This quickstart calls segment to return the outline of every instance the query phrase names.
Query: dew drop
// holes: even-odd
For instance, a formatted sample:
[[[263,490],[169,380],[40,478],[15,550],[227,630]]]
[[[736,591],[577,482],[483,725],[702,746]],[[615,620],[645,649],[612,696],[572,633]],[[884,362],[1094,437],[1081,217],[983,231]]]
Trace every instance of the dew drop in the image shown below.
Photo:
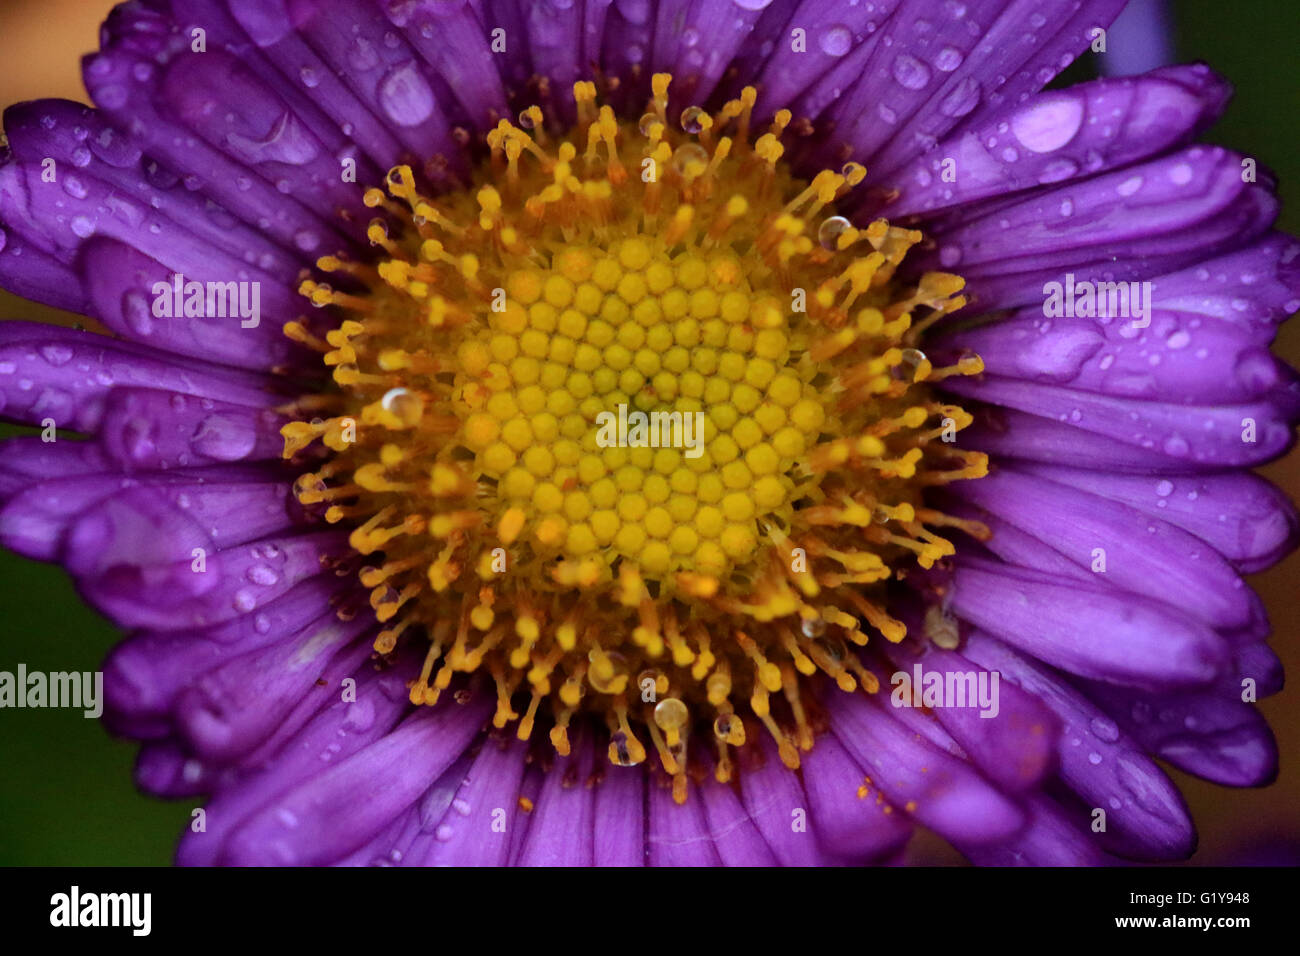
[[[278,583],[279,579],[279,574],[273,569],[266,565],[255,565],[247,571],[246,576],[250,582],[262,586],[270,587]]]
[[[704,118],[707,114],[705,110],[697,106],[689,106],[683,110],[680,116],[680,125],[685,132],[692,135],[697,134],[704,129]]]
[[[381,404],[384,409],[390,412],[407,426],[412,427],[420,421],[424,408],[424,403],[419,395],[401,387],[391,389],[385,393],[381,400]]]
[[[690,715],[687,706],[680,699],[671,697],[662,699],[655,707],[653,717],[656,725],[664,731],[679,729],[683,727],[688,723]]]
[[[940,50],[935,58],[934,63],[935,68],[943,72],[951,72],[959,67],[963,61],[964,57],[962,53],[954,47],[947,46]]]
[[[969,76],[959,81],[952,91],[947,94],[940,103],[939,109],[943,115],[952,118],[959,118],[970,113],[978,104],[981,93],[980,83]]]
[[[902,349],[901,361],[893,368],[892,373],[896,379],[910,383],[916,381],[919,370],[928,360],[924,352],[913,348]]]
[[[930,69],[910,54],[903,53],[898,55],[893,62],[892,74],[895,81],[905,88],[914,91],[923,89],[928,83],[931,77]]]
[[[819,38],[819,45],[822,51],[830,56],[841,57],[848,53],[852,45],[852,32],[846,27],[842,25],[836,25],[828,28]]]
[[[707,151],[697,143],[686,143],[679,147],[673,154],[672,163],[673,169],[680,175],[700,175],[707,166],[709,158]]]
[[[837,250],[839,238],[852,228],[850,221],[842,216],[832,216],[822,221],[818,228],[817,236],[819,244],[826,250]]]
[[[428,83],[413,62],[408,62],[394,68],[385,76],[380,85],[378,94],[380,104],[389,118],[399,126],[414,127],[427,121],[433,114],[435,107],[434,95]]]

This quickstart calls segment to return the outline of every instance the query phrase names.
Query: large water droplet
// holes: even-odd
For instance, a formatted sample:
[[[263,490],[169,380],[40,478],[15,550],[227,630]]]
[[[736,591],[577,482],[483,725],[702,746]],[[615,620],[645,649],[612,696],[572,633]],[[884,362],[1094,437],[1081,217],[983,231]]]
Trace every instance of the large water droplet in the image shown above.
[[[408,62],[394,68],[382,79],[379,90],[379,101],[388,117],[399,126],[409,127],[419,125],[427,121],[434,112],[435,102],[433,93],[427,81],[413,62]]]
[[[826,629],[826,622],[820,617],[810,617],[808,618],[803,618],[800,625],[802,633],[807,637],[814,638],[819,637],[825,633]]]
[[[255,565],[246,572],[247,579],[252,583],[262,586],[274,586],[279,580],[279,575],[275,570],[266,565]]]
[[[1012,121],[1012,133],[1026,149],[1040,153],[1055,151],[1070,142],[1077,133],[1082,123],[1084,108],[1081,100],[1073,96],[1061,96],[1044,100],[1016,114]]]
[[[1119,731],[1117,725],[1112,721],[1106,718],[1100,717],[1095,717],[1091,721],[1089,726],[1093,734],[1100,739],[1106,742],[1115,742],[1119,737]]]
[[[954,119],[967,115],[978,105],[981,93],[981,87],[978,81],[966,76],[943,99],[940,104],[940,112],[944,115]]]
[[[934,60],[934,67],[942,72],[950,72],[958,68],[963,61],[964,55],[954,47],[947,46],[939,51]]]
[[[423,401],[419,395],[404,388],[399,387],[391,389],[385,393],[381,400],[381,404],[384,409],[390,412],[404,424],[411,427],[419,422],[423,413],[424,405]]]
[[[903,53],[898,55],[893,62],[892,74],[895,80],[906,89],[915,90],[923,89],[928,83],[931,77],[930,69],[910,54]]]
[[[704,119],[707,115],[705,110],[697,106],[690,106],[683,110],[680,117],[680,126],[686,133],[694,135],[702,131],[704,127]]]
[[[672,165],[677,174],[697,176],[701,174],[707,166],[709,158],[707,151],[697,143],[686,143],[679,147],[673,154]]]
[[[817,236],[819,244],[827,250],[836,250],[841,236],[852,228],[850,221],[842,216],[832,216],[822,221],[818,228]]]
[[[831,56],[840,57],[848,53],[851,48],[853,36],[851,31],[843,25],[836,25],[830,27],[823,32],[819,38],[819,45],[823,52]]]
[[[920,368],[929,361],[924,352],[913,348],[907,348],[902,350],[900,363],[892,368],[892,373],[895,378],[909,383],[916,382]]]

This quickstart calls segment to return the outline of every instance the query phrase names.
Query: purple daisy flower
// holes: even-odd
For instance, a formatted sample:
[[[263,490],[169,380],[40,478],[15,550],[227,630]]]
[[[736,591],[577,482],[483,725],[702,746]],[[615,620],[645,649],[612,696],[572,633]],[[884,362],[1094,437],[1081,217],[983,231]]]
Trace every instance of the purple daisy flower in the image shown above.
[[[1300,406],[1293,374],[1268,351],[1279,323],[1300,307],[1300,243],[1274,231],[1273,181],[1251,158],[1195,142],[1226,106],[1228,84],[1199,64],[1043,90],[1081,52],[1102,47],[1123,0],[537,0],[132,0],[113,11],[83,72],[95,108],[49,99],[8,109],[0,165],[0,286],[97,320],[109,334],[9,321],[0,328],[0,414],[44,432],[8,440],[0,469],[0,541],[21,555],[63,564],[89,602],[129,632],[105,665],[108,726],[142,742],[137,783],[161,797],[208,796],[204,825],[181,838],[181,864],[832,864],[898,861],[915,826],[933,829],[975,863],[1085,864],[1181,859],[1195,848],[1195,831],[1179,792],[1155,760],[1231,787],[1271,782],[1277,749],[1253,703],[1283,683],[1261,603],[1243,580],[1293,548],[1297,521],[1284,496],[1247,470],[1286,451]]]

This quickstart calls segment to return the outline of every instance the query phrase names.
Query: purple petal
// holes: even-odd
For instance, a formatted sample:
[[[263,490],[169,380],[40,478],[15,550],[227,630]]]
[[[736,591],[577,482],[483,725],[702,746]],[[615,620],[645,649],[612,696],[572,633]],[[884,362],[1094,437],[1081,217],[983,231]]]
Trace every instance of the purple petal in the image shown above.
[[[1269,401],[1197,405],[1116,398],[1049,385],[1021,381],[984,374],[974,380],[955,376],[944,381],[945,389],[967,398],[994,403],[1072,423],[1078,431],[1098,433],[1146,449],[1156,450],[1166,458],[1160,470],[1176,471],[1180,462],[1190,466],[1251,466],[1268,461],[1284,452],[1293,441],[1290,412]]]
[[[648,785],[649,790],[648,799],[649,806],[647,839],[650,866],[659,867],[696,867],[719,866],[721,862],[710,831],[710,825],[705,815],[705,807],[697,792],[683,804],[679,805],[673,799],[670,780],[664,773],[652,773]]]
[[[1238,249],[1261,235],[1275,219],[1277,203],[1267,183],[1242,183],[1241,156],[1219,148],[1196,145],[1145,163],[994,204],[994,208],[965,210],[955,216],[951,225],[934,225],[929,231],[936,251],[907,259],[908,274],[937,268],[954,269],[965,277],[972,304],[981,311],[1044,303],[1046,282],[1065,283],[1067,272],[1080,281],[1137,281],[1183,268],[1217,253]]]
[[[278,430],[289,419],[271,410],[192,398],[158,389],[113,389],[107,399],[98,437],[112,459],[126,471],[201,466],[207,464],[256,459],[280,460],[284,444]]]
[[[604,777],[597,786],[595,796],[594,853],[593,861],[595,866],[644,866],[646,861],[646,845],[644,837],[646,772],[642,767],[626,768],[611,766],[604,769]]]
[[[408,41],[431,69],[441,77],[459,102],[461,108],[479,129],[488,130],[498,118],[508,115],[509,110],[498,70],[498,56],[491,51],[490,37],[469,3],[461,1],[434,4],[390,5],[385,13],[393,24],[404,29]],[[610,0],[592,0],[585,5],[589,29],[594,30],[597,42],[603,31],[604,12]],[[595,45],[575,61],[585,64],[599,60],[599,48]]]
[[[266,404],[267,396],[258,377],[192,360],[164,359],[152,350],[88,332],[23,322],[5,322],[0,328],[0,415],[35,425],[51,417],[57,427],[92,433],[98,428],[109,389],[119,385],[166,389],[173,392],[254,407]]]
[[[405,683],[418,672],[419,657],[410,656],[392,670],[378,672],[366,667],[357,672],[356,700],[349,702],[338,699],[290,738],[274,758],[248,774],[224,780],[207,807],[207,831],[199,833],[186,830],[178,847],[177,862],[182,865],[214,865],[237,825],[258,809],[267,806],[274,797],[304,784],[384,737],[410,707]]]
[[[832,734],[820,734],[811,750],[801,755],[802,775],[811,817],[815,820],[818,838],[825,853],[857,864],[872,861],[901,849],[913,831],[908,817],[888,804],[879,793],[858,796],[867,775]]]
[[[307,623],[320,618],[335,590],[333,582],[322,576],[305,581],[257,614],[242,616],[196,633],[142,631],[115,645],[104,665],[106,709],[135,719],[168,715],[178,695],[200,677],[234,658],[292,639]]]
[[[958,846],[973,863],[983,866],[1111,866],[1120,862],[1106,853],[1084,819],[1078,814],[1071,814],[1044,794],[1034,793],[1026,796],[1027,825],[1020,833],[998,845]]]
[[[438,706],[421,709],[392,732],[273,801],[239,824],[224,846],[223,862],[238,865],[317,865],[338,859],[372,838],[408,807],[466,750],[491,709],[492,695],[478,688],[462,704],[446,694]]]
[[[420,865],[457,866],[504,866],[509,860],[511,835],[522,816],[518,803],[528,747],[525,743],[497,735],[488,735],[448,811],[433,830],[433,839]]]
[[[1108,837],[1114,852],[1143,859],[1167,860],[1185,858],[1195,848],[1195,831],[1179,791],[1138,744],[1122,732],[1112,720],[1084,696],[1036,664],[983,633],[973,631],[963,646],[964,655],[985,667],[997,671],[1054,710],[1061,721],[1059,777],[1083,799],[1088,808],[1105,810]]]
[[[370,655],[370,641],[356,639],[370,624],[363,616],[344,623],[332,608],[297,633],[265,649],[255,650],[234,658],[205,673],[177,696],[174,715],[179,731],[190,749],[202,758],[229,764],[247,753],[288,720],[290,713],[299,706],[306,707],[308,716],[339,695],[339,682],[353,673]]]
[[[141,491],[117,495],[81,517],[66,534],[63,558],[86,599],[123,626],[177,629],[201,627],[255,611],[347,554],[346,532],[329,530],[217,551],[201,527],[168,504]],[[205,549],[206,555],[196,554],[194,549]]]
[[[524,866],[590,866],[593,860],[594,795],[591,777],[596,756],[592,742],[584,730],[573,736],[570,756],[556,757],[554,765],[546,772],[516,865]]]
[[[978,0],[936,8],[932,3],[908,0],[862,46],[822,77],[821,90],[845,90],[817,119],[818,124],[834,128],[827,146],[843,157],[851,148],[853,158],[881,171],[892,170],[927,149],[957,129],[982,122],[989,115],[1021,101],[1045,85],[1091,42],[1090,30],[1108,25],[1123,5],[1122,0],[1099,0],[1084,5],[1063,0]],[[817,104],[800,102],[796,115],[811,115]]]
[[[1297,537],[1297,517],[1293,507],[1281,491],[1259,477],[1249,473],[1155,476],[1116,475],[1097,470],[1026,464],[1020,470],[1121,502],[1197,536],[1245,572],[1259,571],[1293,548]]]
[[[1207,683],[1228,665],[1227,643],[1210,628],[1182,614],[1175,607],[1101,587],[1090,587],[1028,570],[967,558],[960,563],[954,577],[951,607],[956,614],[1039,659],[1074,674],[1147,688],[1176,687]]]
[[[1221,114],[1230,92],[1227,82],[1199,63],[1118,80],[1104,79],[1038,94],[1011,109],[992,115],[977,127],[964,125],[960,134],[946,139],[899,170],[872,170],[873,195],[898,194],[887,203],[869,199],[860,216],[886,215],[892,219],[921,214],[931,215],[960,205],[1118,168],[1188,143]],[[954,161],[955,178],[943,176],[945,161]]]
[[[282,326],[307,304],[289,292],[292,286],[258,281],[258,313],[252,318],[253,286],[235,287],[232,295],[224,283],[242,281],[239,271],[204,272],[197,275],[174,262],[167,267],[124,243],[96,237],[85,244],[81,264],[94,312],[106,326],[128,339],[161,350],[248,369],[265,370],[309,362],[304,350],[285,337]],[[167,297],[169,310],[176,313],[174,289],[179,274],[185,283],[214,281],[223,284],[222,299],[213,298],[211,311],[220,313],[224,300],[226,315],[155,317],[154,304]],[[238,310],[246,305],[250,318],[242,318]],[[255,320],[257,324],[246,328],[243,323]]]
[[[933,716],[959,746],[970,762],[1003,790],[1018,793],[1037,786],[1054,768],[1059,727],[1054,714],[1039,701],[1012,684],[997,682],[992,675],[982,678],[991,690],[993,706],[988,713],[978,705],[973,694],[968,694],[965,707],[952,705],[932,708]],[[984,670],[959,654],[930,645],[919,656],[911,645],[887,645],[883,651],[908,679],[891,693],[891,705],[900,691],[910,707],[914,669],[918,664],[924,672],[980,680]]]
[[[816,866],[826,862],[828,857],[819,846],[815,819],[809,812],[809,801],[797,775],[784,766],[766,732],[762,732],[760,740],[740,750],[737,758],[743,803],[751,819],[781,866]]]
[[[693,790],[690,799],[702,801],[708,837],[723,866],[775,866],[777,862],[771,850],[755,826],[732,786],[718,782],[712,773],[711,760],[706,763],[710,771]]]
[[[1025,820],[1018,806],[985,781],[962,760],[945,753],[902,726],[893,716],[860,694],[835,694],[828,700],[832,731],[847,751],[868,771],[870,788],[879,790],[891,804],[908,813],[913,819],[954,842],[986,843],[999,841],[1018,831]]]
[[[1253,704],[1242,702],[1240,686],[1236,696],[1226,696],[1218,690],[1180,693],[1135,699],[1111,686],[1090,683],[1086,692],[1120,722],[1127,732],[1153,755],[1186,772],[1225,786],[1253,787],[1269,785],[1276,779],[1278,767],[1278,746],[1265,719]]]
[[[1176,602],[1182,611],[1218,629],[1244,625],[1250,617],[1249,591],[1229,564],[1201,540],[1157,518],[1145,514],[1124,504],[1010,468],[1001,468],[979,481],[960,483],[954,491],[1047,544],[1079,566],[1097,571],[1097,548],[1103,549],[1104,566],[1094,577],[1099,586],[1110,585],[1163,602]]]
[[[934,341],[926,354],[941,360],[968,350],[978,353],[990,375],[1006,378],[1018,378],[1113,396],[1201,405],[1247,402],[1264,397],[1287,382],[1291,373],[1257,341],[1257,334],[1232,323],[1152,308],[1148,327],[1137,331],[1128,323],[1080,318],[1044,318],[1041,309],[1029,308],[1006,319]]]

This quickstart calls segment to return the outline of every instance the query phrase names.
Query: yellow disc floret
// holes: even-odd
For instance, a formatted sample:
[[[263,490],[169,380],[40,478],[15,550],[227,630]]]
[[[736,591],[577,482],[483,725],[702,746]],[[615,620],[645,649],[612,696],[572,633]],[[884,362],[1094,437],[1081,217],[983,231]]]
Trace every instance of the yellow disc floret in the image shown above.
[[[420,191],[413,169],[399,165],[365,203],[386,213],[367,230],[383,258],[375,267],[328,256],[318,265],[369,291],[344,293],[311,279],[301,289],[315,304],[337,308],[342,320],[321,341],[291,322],[286,332],[323,352],[337,390],[303,405],[331,415],[285,426],[286,455],[310,468],[296,483],[300,502],[352,527],[350,545],[370,562],[360,575],[383,629],[374,644],[382,654],[407,641],[425,641],[425,667],[409,693],[416,704],[435,703],[457,672],[486,671],[498,689],[497,727],[515,721],[524,739],[545,719],[553,746],[567,753],[570,720],[594,714],[615,763],[639,764],[652,748],[684,800],[688,738],[699,728],[714,742],[719,780],[731,774],[729,751],[763,728],[791,768],[813,737],[800,686],[819,672],[843,689],[876,690],[876,679],[847,646],[902,638],[906,628],[889,612],[885,584],[906,561],[929,567],[954,550],[936,526],[983,529],[926,507],[926,488],[984,474],[985,459],[943,439],[970,422],[969,414],[937,400],[925,383],[982,370],[975,357],[937,369],[917,347],[922,328],[962,305],[960,277],[935,273],[905,284],[894,273],[919,234],[878,220],[858,229],[832,210],[865,173],[854,163],[798,181],[782,159],[786,110],[751,143],[753,89],[711,115],[692,106],[680,127],[668,120],[668,75],[659,74],[645,116],[622,123],[585,82],[574,85],[578,125],[558,141],[536,106],[526,112],[528,131],[503,119],[486,137],[490,152],[468,187],[431,198]],[[328,451],[324,459],[305,449],[318,439]]]

